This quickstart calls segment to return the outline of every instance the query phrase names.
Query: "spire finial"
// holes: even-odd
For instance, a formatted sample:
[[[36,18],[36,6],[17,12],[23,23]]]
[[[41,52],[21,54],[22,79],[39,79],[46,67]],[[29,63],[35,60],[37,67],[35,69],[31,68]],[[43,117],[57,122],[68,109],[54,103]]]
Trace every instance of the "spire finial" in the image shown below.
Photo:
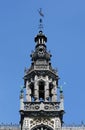
[[[44,17],[44,14],[43,15],[42,8],[40,8],[38,11],[40,16],[40,19],[39,19],[39,30],[42,31],[43,28],[43,21],[42,18]],[[42,18],[41,18],[42,17]]]

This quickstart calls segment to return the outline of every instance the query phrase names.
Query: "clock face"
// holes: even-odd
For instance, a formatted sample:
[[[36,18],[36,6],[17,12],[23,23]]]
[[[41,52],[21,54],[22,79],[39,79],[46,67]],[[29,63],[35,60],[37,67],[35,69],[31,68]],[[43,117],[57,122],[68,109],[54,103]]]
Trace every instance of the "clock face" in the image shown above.
[[[44,56],[45,52],[45,48],[42,46],[41,45],[38,49],[38,55],[40,56]]]

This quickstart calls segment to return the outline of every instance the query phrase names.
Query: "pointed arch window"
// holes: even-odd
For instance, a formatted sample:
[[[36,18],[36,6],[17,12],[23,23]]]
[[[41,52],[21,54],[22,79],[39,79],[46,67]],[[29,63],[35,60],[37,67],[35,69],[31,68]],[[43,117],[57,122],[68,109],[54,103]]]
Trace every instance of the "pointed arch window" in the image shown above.
[[[30,84],[31,92],[31,100],[33,103],[35,99],[34,98],[34,83],[32,83]]]
[[[54,130],[48,126],[46,126],[42,124],[43,125],[40,125],[36,127],[35,127],[31,130]]]
[[[44,101],[45,99],[45,82],[43,81],[39,81],[39,101]]]
[[[51,82],[49,85],[49,101],[52,101],[52,94],[53,84]]]

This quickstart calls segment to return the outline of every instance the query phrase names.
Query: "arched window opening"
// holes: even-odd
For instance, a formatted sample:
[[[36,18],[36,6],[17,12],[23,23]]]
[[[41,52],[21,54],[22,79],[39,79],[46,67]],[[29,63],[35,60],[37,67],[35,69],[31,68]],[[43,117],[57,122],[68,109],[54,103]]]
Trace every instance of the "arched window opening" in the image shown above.
[[[54,130],[48,126],[42,125],[35,127],[31,130]]]
[[[45,99],[44,89],[45,83],[42,81],[40,81],[39,84],[39,99],[40,101],[44,101]]]
[[[49,90],[49,101],[53,101],[52,100],[51,88]]]
[[[31,101],[34,102],[34,84],[32,83],[30,84],[31,92]]]
[[[49,85],[49,101],[52,101],[52,92],[53,84],[51,82]]]

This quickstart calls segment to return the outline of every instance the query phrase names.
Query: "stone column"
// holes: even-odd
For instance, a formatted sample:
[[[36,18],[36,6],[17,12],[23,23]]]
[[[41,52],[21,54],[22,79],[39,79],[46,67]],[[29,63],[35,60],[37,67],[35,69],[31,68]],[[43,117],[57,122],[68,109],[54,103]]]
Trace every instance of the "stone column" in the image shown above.
[[[29,82],[27,80],[26,85],[26,101],[31,102],[31,89],[29,85]]]
[[[49,101],[49,81],[48,76],[46,76],[45,87],[45,101]]]
[[[64,111],[64,101],[63,90],[60,90],[60,110]]]
[[[52,102],[56,102],[57,100],[57,92],[56,85],[56,81],[53,82],[52,95]]]
[[[36,74],[34,81],[34,97],[36,102],[40,101],[39,100],[39,89],[38,82],[38,78]]]
[[[56,117],[55,120],[55,130],[61,130],[61,122],[59,117]]]

